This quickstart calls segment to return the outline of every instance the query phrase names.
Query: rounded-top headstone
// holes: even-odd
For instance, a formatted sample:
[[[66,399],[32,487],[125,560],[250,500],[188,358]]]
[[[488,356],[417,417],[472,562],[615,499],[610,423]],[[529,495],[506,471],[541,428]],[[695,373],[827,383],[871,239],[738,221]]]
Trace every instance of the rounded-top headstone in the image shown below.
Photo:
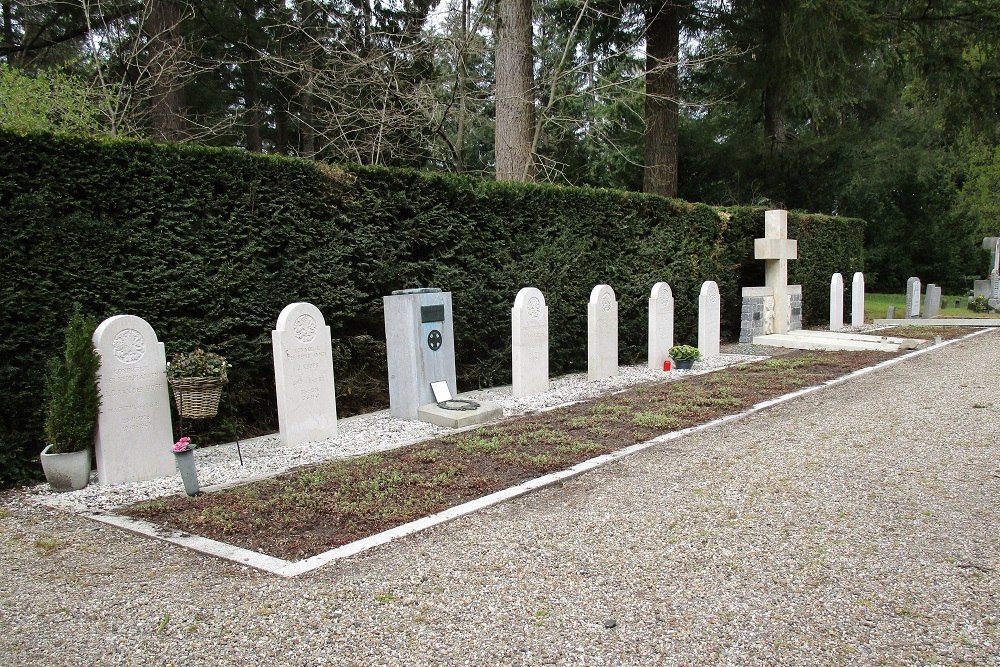
[[[609,285],[599,284],[592,289],[588,306],[588,380],[595,380],[616,375],[618,371],[618,306],[614,291]]]
[[[279,315],[272,339],[280,438],[285,446],[335,437],[337,433],[336,403],[330,328],[318,308],[308,302],[298,302],[287,305]]]
[[[512,320],[512,395],[517,398],[544,392],[548,390],[548,309],[541,291],[533,287],[524,287],[516,295],[511,314]]]
[[[101,402],[95,446],[99,483],[110,484],[149,480],[172,475],[175,470],[174,459],[171,449],[173,438],[166,373],[165,349],[148,322],[135,315],[117,315],[104,320],[93,333],[93,343],[101,358],[98,379]]]

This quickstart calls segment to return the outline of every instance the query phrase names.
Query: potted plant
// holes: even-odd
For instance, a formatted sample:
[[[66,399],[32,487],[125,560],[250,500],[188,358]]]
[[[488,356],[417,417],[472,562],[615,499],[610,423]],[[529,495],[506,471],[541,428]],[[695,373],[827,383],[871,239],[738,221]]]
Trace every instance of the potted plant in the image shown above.
[[[674,361],[675,365],[678,369],[691,369],[695,361],[701,359],[701,354],[698,348],[688,345],[676,345],[670,348],[669,353],[670,358]]]
[[[89,483],[91,468],[91,449],[96,431],[100,401],[97,379],[100,358],[93,346],[92,335],[96,328],[96,319],[92,316],[83,316],[78,305],[64,332],[64,355],[50,359],[46,381],[46,414],[44,426],[47,443],[40,456],[42,467],[50,487],[58,492],[82,489]]]
[[[181,475],[185,491],[188,496],[195,496],[199,491],[199,486],[194,459],[193,451],[197,446],[191,442],[190,437],[182,437],[172,446],[172,451],[175,456],[175,461],[177,468]]]
[[[230,366],[222,356],[198,348],[191,352],[174,354],[167,366],[167,377],[180,416],[193,419],[214,417],[217,413],[223,384],[228,383],[227,370]]]

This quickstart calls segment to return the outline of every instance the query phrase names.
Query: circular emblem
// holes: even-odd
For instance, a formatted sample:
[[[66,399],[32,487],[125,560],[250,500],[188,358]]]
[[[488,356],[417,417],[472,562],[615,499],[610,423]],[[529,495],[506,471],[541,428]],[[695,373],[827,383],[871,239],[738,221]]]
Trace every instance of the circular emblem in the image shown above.
[[[123,363],[130,364],[138,361],[144,356],[145,350],[145,343],[141,334],[134,329],[128,328],[123,330],[117,334],[113,340],[113,351],[116,358]]]
[[[443,340],[442,334],[439,330],[435,329],[430,331],[427,337],[427,342],[428,346],[431,350],[436,351],[442,346]]]
[[[528,314],[531,318],[536,319],[540,316],[541,310],[542,309],[540,299],[537,297],[531,297],[527,304],[527,310]]]
[[[295,319],[293,326],[294,336],[300,343],[307,344],[313,341],[316,336],[316,323],[314,318],[308,314],[304,314]]]
[[[610,294],[607,293],[603,295],[601,302],[602,307],[605,312],[610,312],[612,308],[613,300]]]

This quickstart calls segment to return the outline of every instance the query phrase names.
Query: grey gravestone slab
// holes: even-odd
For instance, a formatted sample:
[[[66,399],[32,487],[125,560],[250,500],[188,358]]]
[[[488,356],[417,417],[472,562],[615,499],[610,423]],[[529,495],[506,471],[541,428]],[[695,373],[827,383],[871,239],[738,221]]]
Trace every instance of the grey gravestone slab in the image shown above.
[[[864,325],[865,311],[865,285],[864,274],[861,272],[855,272],[852,281],[852,299],[851,324],[856,327]]]
[[[422,292],[383,296],[390,403],[390,415],[404,419],[418,420],[418,407],[435,402],[430,382],[445,381],[454,397],[457,393],[451,292]]]
[[[916,277],[912,277],[907,280],[906,305],[906,318],[920,317],[922,287],[920,279]]]

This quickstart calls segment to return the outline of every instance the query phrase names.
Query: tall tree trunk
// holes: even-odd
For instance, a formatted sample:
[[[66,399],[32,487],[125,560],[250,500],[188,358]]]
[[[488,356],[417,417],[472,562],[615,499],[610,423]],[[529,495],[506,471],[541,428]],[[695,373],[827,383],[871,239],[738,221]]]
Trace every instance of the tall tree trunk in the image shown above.
[[[249,152],[262,152],[261,127],[261,120],[259,94],[259,73],[257,64],[249,61],[252,56],[248,54],[241,66],[243,74],[244,92],[244,101],[246,109],[246,147]]]
[[[533,124],[532,17],[531,0],[497,0],[497,35],[495,61],[496,77],[496,112],[495,145],[496,180],[531,181],[534,176],[533,161],[531,150]]]
[[[677,197],[678,167],[678,107],[679,7],[670,0],[650,0],[646,7],[646,37],[645,146],[645,164],[643,178],[643,192],[672,197]]]
[[[774,157],[781,154],[787,142],[787,133],[785,121],[786,85],[785,61],[788,57],[786,50],[786,34],[790,11],[783,0],[775,0],[765,3],[766,15],[769,19],[764,43],[763,56],[768,75],[763,94],[763,112],[765,136],[768,142],[770,156]]]
[[[183,116],[184,98],[182,71],[183,55],[183,38],[180,31],[181,11],[176,0],[157,0],[152,3],[146,22],[146,29],[150,40],[148,73],[150,80],[152,130],[155,137],[165,141],[183,141],[186,137],[185,120]]]

